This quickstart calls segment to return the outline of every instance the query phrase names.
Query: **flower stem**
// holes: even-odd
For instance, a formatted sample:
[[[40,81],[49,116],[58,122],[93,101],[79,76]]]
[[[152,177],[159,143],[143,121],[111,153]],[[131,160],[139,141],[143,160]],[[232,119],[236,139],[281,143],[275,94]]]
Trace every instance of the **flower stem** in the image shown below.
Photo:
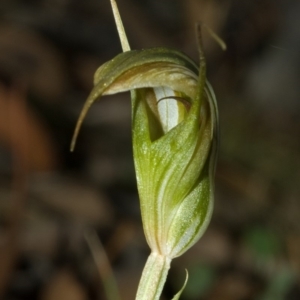
[[[171,258],[152,252],[148,258],[142,274],[137,293],[136,300],[158,300],[162,292],[163,287],[167,277],[168,272],[170,268]]]

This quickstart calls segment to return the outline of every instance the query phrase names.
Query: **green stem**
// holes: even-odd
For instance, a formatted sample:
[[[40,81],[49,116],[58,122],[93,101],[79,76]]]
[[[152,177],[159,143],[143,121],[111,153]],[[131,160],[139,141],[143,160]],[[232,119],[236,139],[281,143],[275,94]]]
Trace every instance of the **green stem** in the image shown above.
[[[162,292],[163,287],[167,277],[168,272],[170,268],[171,259],[162,255],[152,252],[148,258],[142,274],[137,293],[136,300],[158,300]]]

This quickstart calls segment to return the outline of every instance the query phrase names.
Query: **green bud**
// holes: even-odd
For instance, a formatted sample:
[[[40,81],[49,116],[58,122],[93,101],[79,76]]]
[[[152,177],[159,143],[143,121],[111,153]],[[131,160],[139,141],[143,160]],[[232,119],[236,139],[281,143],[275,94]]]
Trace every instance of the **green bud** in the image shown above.
[[[122,92],[128,90],[132,91],[132,114],[134,159],[140,200],[143,224],[147,242],[153,252],[173,258],[183,253],[198,240],[206,228],[211,216],[213,204],[213,177],[216,153],[217,113],[216,102],[213,92],[205,77],[200,75],[197,67],[188,57],[181,53],[173,50],[162,48],[123,52],[102,66],[96,71],[94,81],[95,86],[87,100],[78,123],[78,129],[91,104],[101,96]]]
[[[206,228],[211,216],[213,204],[213,176],[216,152],[215,147],[217,120],[214,96],[208,84],[203,85],[197,74],[197,69],[186,56],[174,51],[157,49],[149,51],[151,55],[155,54],[159,67],[154,65],[150,77],[145,78],[152,88],[148,89],[136,90],[132,93],[133,101],[133,143],[135,164],[144,230],[149,245],[152,251],[171,258],[178,256],[184,252],[198,240]],[[160,93],[156,93],[158,89],[164,89],[167,99],[160,100]],[[159,111],[160,102],[166,102],[165,113]],[[164,130],[167,123],[176,123],[170,130]],[[161,56],[162,51],[167,58]],[[178,116],[183,115],[183,120]],[[157,82],[154,83],[151,77]],[[143,54],[148,57],[148,53]]]
[[[142,275],[137,294],[136,300],[155,300],[159,299],[172,259],[180,255],[197,242],[207,227],[211,217],[213,206],[214,175],[218,140],[218,116],[216,100],[212,89],[206,78],[206,65],[202,47],[201,35],[199,31],[200,68],[184,54],[174,50],[163,48],[130,51],[129,45],[115,0],[111,0],[113,10],[122,46],[124,52],[120,54],[100,67],[96,72],[94,78],[94,87],[85,104],[78,121],[71,147],[73,149],[80,126],[91,105],[103,95],[108,95],[131,90],[133,147],[136,174],[144,232],[151,251]],[[178,299],[186,283],[173,299]],[[220,39],[212,32],[213,37],[221,44]]]

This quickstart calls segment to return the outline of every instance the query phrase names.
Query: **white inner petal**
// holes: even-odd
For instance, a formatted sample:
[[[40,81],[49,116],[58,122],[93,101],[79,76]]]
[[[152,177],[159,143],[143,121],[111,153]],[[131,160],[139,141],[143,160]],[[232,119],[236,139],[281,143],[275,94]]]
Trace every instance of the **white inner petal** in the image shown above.
[[[171,89],[167,87],[155,87],[154,90],[158,104],[158,111],[162,125],[164,133],[168,132],[170,130],[177,125],[178,125],[179,121],[179,112],[178,101],[174,99],[170,98],[171,99],[164,99],[160,101],[159,100],[166,97],[173,97],[175,96],[175,92]]]

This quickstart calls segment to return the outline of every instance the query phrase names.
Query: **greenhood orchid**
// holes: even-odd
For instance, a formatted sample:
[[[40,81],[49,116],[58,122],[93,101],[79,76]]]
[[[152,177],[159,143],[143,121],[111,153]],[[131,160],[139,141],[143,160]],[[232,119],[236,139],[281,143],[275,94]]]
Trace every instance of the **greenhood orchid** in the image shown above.
[[[99,67],[94,76],[94,87],[89,96],[81,113],[75,132],[72,148],[83,120],[91,105],[103,95],[108,95],[131,90],[133,150],[137,182],[144,232],[151,251],[141,279],[136,299],[150,300],[159,299],[172,259],[181,255],[197,242],[207,227],[212,214],[214,195],[214,173],[216,160],[218,133],[218,114],[216,100],[212,89],[206,78],[206,66],[202,47],[201,36],[199,37],[200,67],[184,54],[174,50],[163,48],[157,48],[130,51],[128,43],[115,1],[111,0],[116,21],[124,52]],[[180,291],[174,298],[179,299]]]

